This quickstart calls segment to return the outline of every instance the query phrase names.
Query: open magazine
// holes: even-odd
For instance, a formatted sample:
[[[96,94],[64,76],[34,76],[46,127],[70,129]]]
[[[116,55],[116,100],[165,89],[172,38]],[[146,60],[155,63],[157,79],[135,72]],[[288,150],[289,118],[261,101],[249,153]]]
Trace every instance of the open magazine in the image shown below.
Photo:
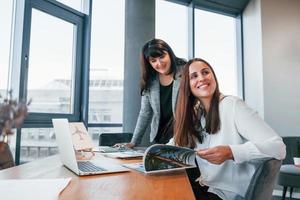
[[[179,170],[179,169],[192,168],[196,167],[195,158],[196,155],[194,150],[187,148],[175,146],[160,144],[156,144],[147,148],[144,154],[142,163],[123,164],[123,166],[142,172],[147,173],[155,173],[164,171]]]

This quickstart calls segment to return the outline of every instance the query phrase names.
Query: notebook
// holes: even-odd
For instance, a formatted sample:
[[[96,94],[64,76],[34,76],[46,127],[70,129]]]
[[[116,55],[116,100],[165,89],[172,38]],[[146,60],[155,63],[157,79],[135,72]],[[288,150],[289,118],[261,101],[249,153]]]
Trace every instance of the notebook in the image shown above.
[[[112,158],[127,159],[129,159],[142,158],[144,154],[143,153],[132,150],[127,150],[129,151],[115,152],[107,153],[103,153],[104,156]]]
[[[99,159],[83,160],[77,161],[73,142],[72,138],[72,134],[70,130],[70,125],[67,119],[52,119],[52,121],[55,133],[61,161],[63,164],[65,166],[76,174],[80,176],[97,174],[101,174],[130,171],[123,166],[111,163],[106,160],[104,162]],[[81,134],[87,134],[87,130],[86,133]],[[83,136],[86,137],[88,136]]]
[[[94,146],[93,151],[103,153],[111,153],[124,151],[124,149],[121,149],[117,147],[105,146],[97,146],[99,147],[95,147]]]

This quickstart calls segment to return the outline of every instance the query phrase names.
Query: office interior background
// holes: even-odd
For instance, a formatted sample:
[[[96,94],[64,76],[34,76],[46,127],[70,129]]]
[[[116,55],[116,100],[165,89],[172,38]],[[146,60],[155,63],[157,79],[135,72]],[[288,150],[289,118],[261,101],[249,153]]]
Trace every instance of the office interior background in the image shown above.
[[[227,0],[220,1],[192,0],[116,0],[110,1],[90,0],[5,0],[0,2],[0,93],[3,99],[8,96],[7,90],[12,89],[14,98],[32,100],[29,113],[22,127],[15,130],[16,134],[10,139],[10,145],[14,153],[16,163],[20,164],[58,153],[52,126],[51,119],[59,117],[67,118],[71,121],[83,121],[88,128],[89,133],[96,145],[100,133],[133,132],[140,107],[140,98],[139,87],[140,71],[139,58],[142,45],[152,38],[160,38],[168,42],[178,57],[185,58],[200,57],[206,59],[215,69],[222,93],[241,97],[253,108],[258,111],[260,115],[281,136],[299,136],[300,112],[300,81],[298,77],[300,73],[300,0],[241,0],[237,1]],[[149,135],[145,134],[142,145],[147,145]]]

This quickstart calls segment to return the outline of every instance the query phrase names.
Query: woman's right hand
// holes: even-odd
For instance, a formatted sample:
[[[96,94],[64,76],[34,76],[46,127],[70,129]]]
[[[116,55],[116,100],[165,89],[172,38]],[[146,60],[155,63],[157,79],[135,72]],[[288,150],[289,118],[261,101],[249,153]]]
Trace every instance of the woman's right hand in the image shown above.
[[[197,155],[203,159],[204,159],[211,163],[219,165],[226,161],[227,160],[233,160],[233,154],[230,147],[227,145],[219,145],[221,146],[216,146],[211,148],[199,150],[196,151]]]
[[[121,148],[132,148],[136,145],[133,143],[118,143],[114,145],[114,147]]]

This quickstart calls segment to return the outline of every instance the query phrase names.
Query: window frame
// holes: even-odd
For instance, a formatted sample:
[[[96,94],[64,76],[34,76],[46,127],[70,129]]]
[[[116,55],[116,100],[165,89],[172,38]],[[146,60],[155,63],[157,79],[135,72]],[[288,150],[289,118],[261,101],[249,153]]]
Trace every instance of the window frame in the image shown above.
[[[85,14],[54,0],[46,0],[42,1],[38,0],[23,0],[16,3],[15,24],[14,38],[16,45],[19,41],[21,44],[14,47],[13,55],[18,61],[13,66],[11,78],[11,88],[14,89],[14,94],[18,94],[19,99],[26,99],[27,95],[28,64],[29,59],[31,22],[32,10],[33,8],[60,19],[76,25],[76,39],[74,38],[76,45],[74,49],[72,49],[74,60],[74,69],[72,73],[72,81],[74,81],[73,108],[73,113],[69,114],[57,113],[39,113],[33,112],[28,114],[21,128],[17,128],[16,139],[15,164],[20,164],[21,142],[21,134],[22,128],[47,128],[52,127],[52,118],[66,118],[70,121],[82,121],[86,126],[88,121],[89,73],[89,59],[90,37],[91,24],[90,21],[90,15]],[[86,13],[89,13],[91,6],[90,0],[85,2]],[[17,34],[15,30],[21,30],[23,34]]]
[[[242,15],[242,10],[237,10],[233,11],[229,9],[230,7],[228,4],[228,10],[225,4],[222,9],[216,6],[211,7],[207,7],[207,5],[202,4],[196,1],[191,1],[187,2],[183,0],[167,0],[170,2],[178,4],[185,5],[188,9],[188,16],[187,20],[188,28],[187,27],[188,35],[187,33],[188,39],[188,59],[195,58],[195,10],[201,10],[235,18],[236,26],[236,58],[235,63],[236,61],[237,75],[237,95],[244,100],[245,99],[244,84],[244,78],[243,55],[243,35],[242,26],[243,22]]]
[[[28,70],[30,57],[29,53],[30,49],[30,35],[31,29],[32,9],[37,9],[37,10],[45,13],[57,18],[73,24],[76,26],[76,32],[74,40],[76,44],[76,49],[70,49],[75,53],[73,54],[74,60],[74,71],[72,75],[72,80],[74,84],[73,97],[73,113],[68,114],[62,113],[46,113],[30,112],[24,122],[24,128],[28,128],[38,124],[38,125],[51,126],[52,122],[51,121],[52,118],[66,118],[71,121],[80,121],[81,101],[80,96],[81,90],[83,85],[81,75],[82,75],[82,71],[83,39],[83,34],[84,14],[81,13],[62,4],[58,2],[50,1],[28,0],[25,3],[24,25],[23,30],[23,40],[21,62],[21,70],[19,97],[21,99],[26,99],[27,95]]]
[[[242,39],[242,16],[240,15],[233,15],[228,13],[220,12],[215,11],[210,9],[205,9],[201,7],[193,5],[193,13],[191,14],[193,22],[193,26],[192,31],[193,29],[193,35],[192,33],[193,40],[191,40],[192,44],[189,45],[194,47],[190,48],[193,49],[192,52],[193,57],[195,57],[195,51],[196,47],[195,42],[195,22],[196,24],[195,15],[195,10],[199,10],[225,16],[228,17],[232,17],[235,21],[235,52],[236,60],[235,58],[236,72],[237,76],[235,77],[237,82],[236,89],[237,89],[237,93],[231,95],[236,95],[242,99],[244,100],[244,88],[243,59],[243,51],[242,44],[243,46]]]
[[[212,9],[203,9],[203,7],[196,6],[193,0],[188,6],[189,7],[188,14],[188,41],[189,59],[193,58],[195,55],[195,9],[198,9],[223,15],[228,16],[235,18],[236,26],[236,56],[237,78],[237,92],[238,96],[244,100],[245,100],[244,81],[244,59],[243,54],[244,56],[243,49],[243,33],[242,29],[243,25],[242,13],[233,15],[232,13],[221,12],[219,11],[215,11]]]

